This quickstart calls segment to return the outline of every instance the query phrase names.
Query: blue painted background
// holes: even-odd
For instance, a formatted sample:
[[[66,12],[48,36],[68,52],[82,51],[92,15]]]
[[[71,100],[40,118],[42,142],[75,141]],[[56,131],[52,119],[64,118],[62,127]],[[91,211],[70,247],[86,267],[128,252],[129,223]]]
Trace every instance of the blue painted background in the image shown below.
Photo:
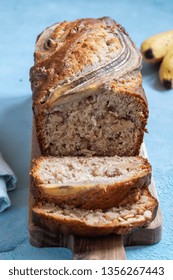
[[[0,150],[17,175],[18,179],[17,189],[9,194],[13,204],[9,209],[0,215],[0,259],[71,259],[71,252],[65,249],[55,248],[34,248],[28,243],[27,220],[28,178],[30,154],[31,122],[31,93],[29,79],[29,69],[33,64],[33,54],[36,37],[44,28],[58,21],[71,20],[83,17],[93,17],[110,16],[122,24],[130,35],[138,47],[145,38],[156,33],[173,29],[173,1],[149,0],[142,1],[134,0],[113,0],[100,1],[89,0],[85,1],[73,0],[50,1],[42,0],[35,1],[29,0],[8,1],[0,0],[0,116]],[[173,90],[165,91],[159,82],[157,67],[144,64],[143,69],[143,83],[149,102],[150,115],[148,125],[149,134],[145,136],[146,145],[153,169],[153,173],[158,193],[163,216],[163,237],[160,243],[152,246],[132,247],[126,248],[127,259],[173,259],[173,168],[173,154],[172,150],[173,134]]]

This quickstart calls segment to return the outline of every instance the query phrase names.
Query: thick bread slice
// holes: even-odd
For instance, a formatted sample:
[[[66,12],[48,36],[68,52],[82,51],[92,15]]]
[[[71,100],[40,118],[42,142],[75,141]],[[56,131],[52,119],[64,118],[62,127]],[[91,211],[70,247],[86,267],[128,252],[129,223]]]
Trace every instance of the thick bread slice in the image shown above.
[[[96,236],[107,235],[112,233],[117,234],[125,234],[131,231],[136,228],[148,225],[155,217],[157,210],[158,204],[157,200],[153,197],[151,195],[147,189],[142,189],[140,198],[135,204],[128,204],[123,207],[113,207],[109,209],[105,210],[100,209],[94,210],[90,210],[75,208],[65,205],[61,207],[52,203],[40,202],[36,204],[33,208],[33,220],[34,224],[48,229],[52,232],[61,232],[65,234],[71,234],[85,236]]]
[[[151,180],[151,167],[147,159],[138,156],[136,157],[121,157],[116,156],[112,157],[64,157],[60,158],[54,157],[41,157],[35,160],[31,171],[32,185],[32,191],[36,200],[45,199],[49,201],[57,203],[60,205],[65,203],[66,204],[87,209],[95,209],[100,208],[105,209],[115,206],[124,205],[138,200],[140,195],[140,188],[148,186]]]

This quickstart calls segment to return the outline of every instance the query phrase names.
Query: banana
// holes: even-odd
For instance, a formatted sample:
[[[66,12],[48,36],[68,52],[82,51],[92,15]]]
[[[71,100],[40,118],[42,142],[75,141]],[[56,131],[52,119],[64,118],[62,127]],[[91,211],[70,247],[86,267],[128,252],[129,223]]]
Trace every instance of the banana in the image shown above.
[[[157,62],[161,61],[166,54],[168,50],[171,46],[173,49],[173,30],[171,30],[164,32],[160,33],[148,38],[142,43],[141,48],[141,52],[143,56],[144,61],[145,61],[152,64]]]
[[[161,82],[165,88],[169,89],[173,88],[173,48],[172,48],[168,50],[160,66],[159,73],[159,77]]]

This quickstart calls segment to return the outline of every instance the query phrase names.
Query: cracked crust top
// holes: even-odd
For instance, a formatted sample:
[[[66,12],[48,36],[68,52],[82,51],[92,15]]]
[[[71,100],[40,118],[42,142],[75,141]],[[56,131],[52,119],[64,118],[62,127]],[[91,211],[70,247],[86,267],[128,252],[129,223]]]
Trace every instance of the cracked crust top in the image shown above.
[[[96,88],[102,84],[102,87],[108,87],[115,91],[119,86],[126,91],[126,85],[132,77],[132,87],[128,87],[129,94],[135,94],[145,100],[144,92],[140,90],[134,91],[134,88],[141,88],[142,79],[139,73],[141,65],[141,55],[123,28],[116,22],[112,19],[107,17],[95,19],[88,18],[86,19],[81,19],[71,22],[66,21],[55,24],[48,28],[41,34],[37,37],[36,47],[34,56],[35,60],[35,65],[31,68],[30,73],[31,86],[33,91],[33,98],[36,104],[47,102],[48,107],[51,107],[60,97],[77,91],[80,93],[82,89],[86,90]],[[116,82],[121,78],[121,84]],[[131,77],[128,76],[130,72]]]

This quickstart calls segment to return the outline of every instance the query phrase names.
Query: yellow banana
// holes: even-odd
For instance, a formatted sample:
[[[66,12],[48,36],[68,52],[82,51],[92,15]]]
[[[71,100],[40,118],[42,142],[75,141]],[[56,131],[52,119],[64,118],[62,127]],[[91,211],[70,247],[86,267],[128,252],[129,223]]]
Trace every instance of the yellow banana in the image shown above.
[[[165,88],[169,89],[173,88],[173,48],[172,48],[168,50],[160,66],[159,73],[159,77],[161,82],[164,86]]]
[[[143,56],[144,61],[145,61],[152,64],[157,62],[161,61],[166,54],[168,50],[172,46],[173,49],[173,30],[170,30],[165,32],[157,34],[153,36],[148,38],[142,43],[141,48],[141,52]]]

